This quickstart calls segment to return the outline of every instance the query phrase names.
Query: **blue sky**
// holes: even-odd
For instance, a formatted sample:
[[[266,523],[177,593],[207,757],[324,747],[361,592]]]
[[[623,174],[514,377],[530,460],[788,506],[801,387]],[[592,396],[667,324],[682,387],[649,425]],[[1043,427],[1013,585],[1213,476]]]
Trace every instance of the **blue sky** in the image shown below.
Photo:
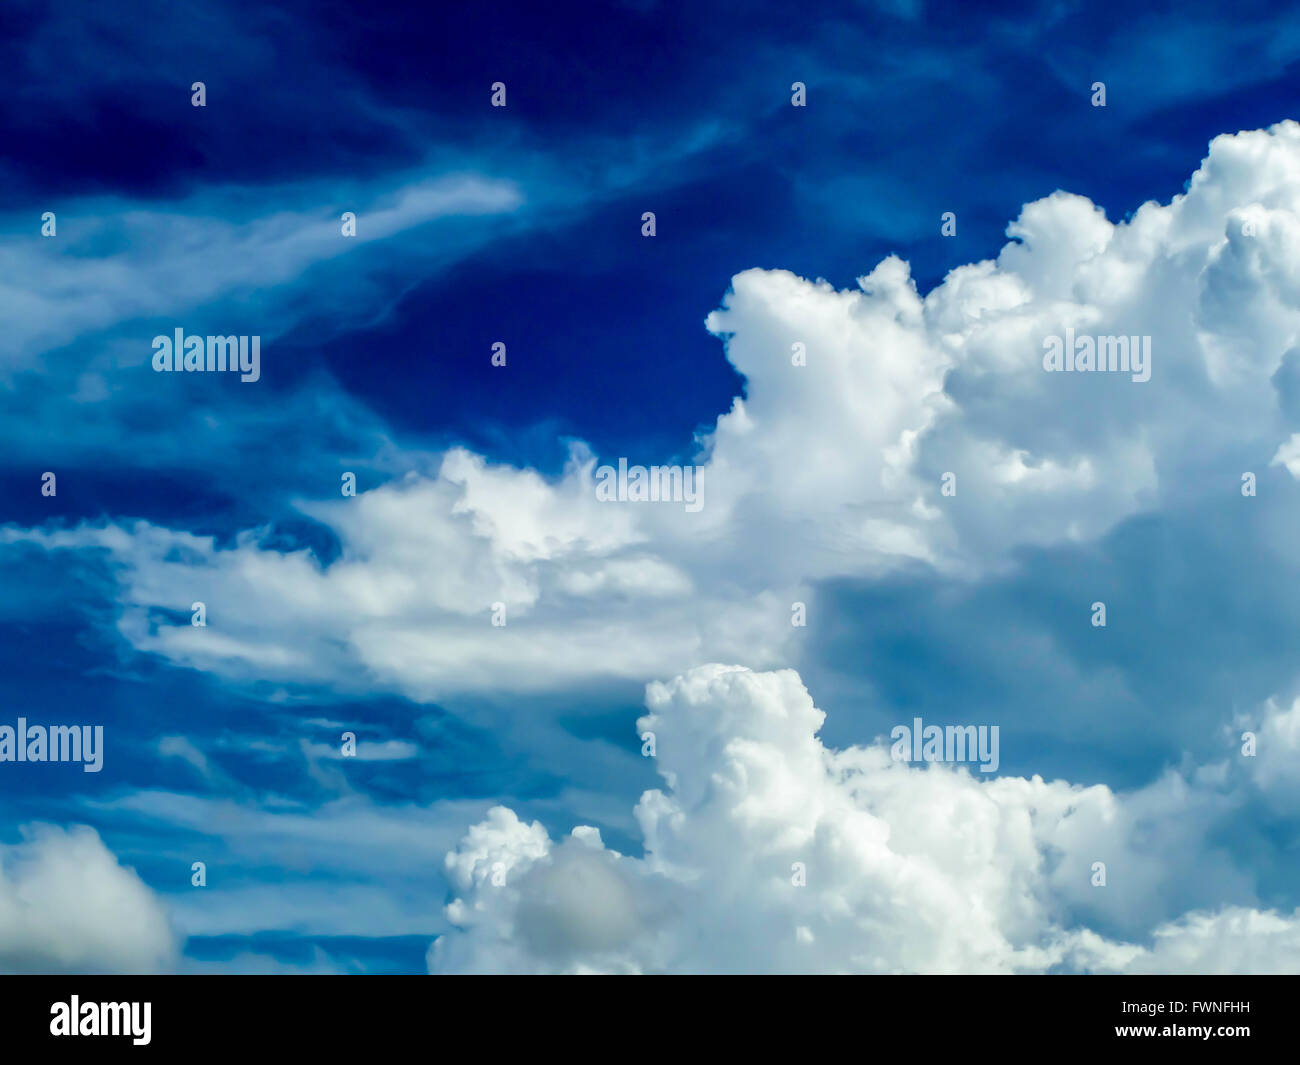
[[[921,970],[1122,968],[1125,952],[1052,954],[1044,944],[1088,931],[1165,967],[1295,966],[1300,883],[1293,785],[1300,758],[1290,537],[1300,497],[1285,449],[1297,430],[1294,204],[1300,185],[1292,119],[1300,23],[1284,5],[1151,5],[1115,14],[1080,4],[899,2],[778,10],[769,5],[428,5],[265,3],[8,4],[0,18],[5,338],[0,348],[0,641],[10,718],[105,725],[105,769],[0,763],[0,863],[26,928],[58,924],[60,895],[140,934],[22,935],[0,922],[0,968],[413,972],[464,969],[751,970],[765,963],[736,944],[788,921],[796,944],[825,943],[838,904],[865,940],[855,960],[770,951],[775,968]],[[683,776],[731,780],[738,764],[708,761],[743,737],[791,761],[811,742],[848,760],[911,719],[1000,724],[1002,784],[961,776],[961,800],[1007,812],[1025,789],[1069,784],[1026,807],[1065,811],[1023,848],[972,813],[972,845],[996,868],[1027,861],[1026,881],[990,889],[977,869],[944,870],[944,893],[999,914],[986,945],[920,926],[878,943],[879,899],[822,898],[817,919],[746,901],[690,950],[667,946],[709,910],[658,867],[704,860],[706,837],[656,844],[642,792],[660,788],[702,827],[716,813]],[[1069,318],[1153,336],[1153,381],[1048,380],[1036,364],[1041,337]],[[702,517],[593,505],[589,466],[618,461],[707,465]],[[152,373],[150,341],[174,330],[262,337],[262,379]],[[792,668],[826,718],[819,737],[748,733],[768,698],[803,703],[767,671]],[[683,762],[642,757],[639,721],[651,682],[669,684],[665,727]],[[880,873],[896,893],[924,849],[883,806],[856,809],[887,824],[902,871]],[[1158,954],[1162,926],[1213,943],[1265,940],[1236,954]],[[715,662],[756,670],[750,713],[722,711],[748,682],[690,672]],[[1273,740],[1256,765],[1237,755],[1244,728]],[[808,340],[808,374],[784,378],[791,339]],[[940,788],[940,769],[912,767],[905,788]],[[1092,891],[1088,869],[1110,853],[1115,882]],[[487,872],[498,859],[521,876],[496,895]],[[746,861],[783,832],[751,826]],[[744,888],[704,865],[717,899]],[[871,879],[824,857],[835,884]],[[49,876],[62,885],[43,910],[30,896]],[[686,722],[718,710],[714,742]],[[499,599],[512,615],[499,637],[487,619]],[[947,504],[937,487],[948,469],[963,487]],[[814,619],[805,631],[788,625],[796,599]],[[1092,601],[1108,603],[1107,628],[1087,624]],[[343,730],[362,742],[356,758],[338,757]],[[1236,235],[1259,208],[1259,244]],[[921,792],[938,824],[954,806]],[[1238,492],[1242,470],[1258,475],[1258,496]],[[189,625],[193,600],[206,602],[208,626]],[[808,808],[835,809],[817,781]],[[809,849],[831,830],[801,824]],[[1034,897],[1033,920],[1006,899]]]

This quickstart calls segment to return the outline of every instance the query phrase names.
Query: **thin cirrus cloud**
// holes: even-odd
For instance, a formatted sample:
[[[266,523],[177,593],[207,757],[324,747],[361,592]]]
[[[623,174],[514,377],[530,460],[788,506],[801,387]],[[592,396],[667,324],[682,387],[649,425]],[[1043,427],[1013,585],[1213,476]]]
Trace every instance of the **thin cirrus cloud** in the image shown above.
[[[24,360],[129,320],[199,314],[206,304],[236,292],[250,295],[262,288],[303,281],[311,268],[378,240],[389,240],[446,216],[506,214],[521,207],[521,191],[511,182],[469,175],[453,175],[435,179],[415,179],[391,192],[359,188],[356,200],[341,208],[365,215],[353,243],[340,239],[342,223],[315,206],[338,195],[335,185],[325,197],[320,188],[209,191],[165,210],[120,209],[123,204],[75,202],[55,213],[61,241],[18,240],[17,219],[9,223],[10,238],[0,259],[8,279],[2,296],[12,309],[11,356]],[[145,363],[151,350],[145,343],[137,361]],[[266,201],[281,205],[267,216]]]

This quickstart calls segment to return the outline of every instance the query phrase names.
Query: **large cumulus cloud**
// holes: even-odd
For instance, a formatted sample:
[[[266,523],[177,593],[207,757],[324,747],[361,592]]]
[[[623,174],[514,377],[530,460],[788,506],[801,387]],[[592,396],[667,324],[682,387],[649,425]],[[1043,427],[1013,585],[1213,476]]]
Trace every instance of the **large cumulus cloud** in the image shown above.
[[[639,734],[652,733],[664,788],[645,792],[636,808],[645,855],[631,858],[606,848],[595,828],[581,827],[559,843],[501,806],[472,828],[445,863],[458,894],[446,911],[456,930],[438,939],[428,954],[432,972],[817,972],[1292,971],[1300,960],[1300,917],[1222,900],[1252,900],[1248,878],[1227,868],[1209,837],[1216,818],[1235,801],[1223,787],[1226,766],[1171,776],[1135,793],[1010,777],[981,781],[964,769],[893,762],[884,743],[835,751],[816,737],[824,718],[793,671],[761,673],[713,664],[649,687]],[[1093,926],[1127,929],[1127,939],[1099,934]],[[1095,862],[1106,863],[1106,885],[1095,884]],[[1169,889],[1192,880],[1190,895]]]

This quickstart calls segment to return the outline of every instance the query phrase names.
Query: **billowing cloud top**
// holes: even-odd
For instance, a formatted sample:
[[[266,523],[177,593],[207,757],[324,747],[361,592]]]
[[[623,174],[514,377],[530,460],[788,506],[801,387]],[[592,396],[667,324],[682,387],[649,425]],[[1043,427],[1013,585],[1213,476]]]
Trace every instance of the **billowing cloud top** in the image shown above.
[[[1207,815],[1224,800],[1222,790],[1203,780],[1171,777],[1123,799],[1105,787],[1009,778],[980,782],[964,769],[918,768],[893,760],[885,746],[829,750],[816,737],[824,719],[793,671],[760,673],[712,664],[648,689],[649,714],[637,722],[643,736],[652,736],[666,789],[647,791],[635,810],[646,854],[634,859],[604,847],[597,829],[582,826],[560,843],[501,806],[471,830],[446,862],[459,896],[446,911],[457,929],[435,942],[428,959],[434,972],[738,972],[1004,973],[1056,971],[1290,972],[1300,948],[1300,917],[1233,906],[1158,924],[1151,949],[1098,936],[1071,916],[1094,907],[1106,918],[1142,927],[1164,908],[1169,883],[1217,860],[1205,837]],[[1104,859],[1111,881],[1095,886],[1093,863]],[[1213,876],[1203,892],[1207,905],[1226,884]]]

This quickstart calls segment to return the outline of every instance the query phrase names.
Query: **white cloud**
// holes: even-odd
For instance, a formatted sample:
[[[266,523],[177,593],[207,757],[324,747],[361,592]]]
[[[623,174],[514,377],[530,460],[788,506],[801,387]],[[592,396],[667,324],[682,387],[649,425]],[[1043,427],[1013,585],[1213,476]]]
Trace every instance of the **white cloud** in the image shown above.
[[[21,844],[0,846],[0,971],[23,973],[44,972],[154,972],[170,970],[177,958],[177,943],[162,903],[131,869],[121,866],[94,830],[82,825],[68,829],[48,825],[28,826]]]
[[[1104,944],[1091,937],[1082,937],[1081,956],[1091,955],[1095,971],[1158,974],[1247,974],[1294,975],[1300,966],[1300,908],[1289,914],[1227,906],[1218,913],[1195,912],[1154,929],[1149,949],[1125,944]]]
[[[52,240],[12,242],[0,249],[0,298],[10,310],[8,351],[30,363],[44,351],[134,318],[197,314],[204,305],[234,292],[249,293],[298,280],[313,267],[374,241],[390,239],[447,216],[508,213],[520,207],[522,195],[512,183],[473,175],[450,175],[438,179],[414,178],[387,196],[372,189],[356,188],[353,210],[363,217],[354,238],[341,237],[341,220],[309,205],[331,202],[338,193],[300,187],[267,191],[266,200],[295,205],[264,216],[265,203],[254,203],[246,190],[230,189],[165,210],[128,209],[105,214],[103,202],[72,203],[60,211],[59,236]],[[149,362],[151,336],[141,335],[134,358],[124,352],[120,364],[135,367]],[[264,324],[253,332],[272,333],[272,324],[259,314]],[[104,255],[105,246],[124,249]]]
[[[1300,919],[1238,907],[1161,921],[1171,883],[1196,877],[1207,901],[1225,894],[1217,856],[1204,838],[1214,789],[1177,777],[1130,794],[1033,778],[984,780],[944,765],[919,768],[891,760],[886,745],[829,750],[815,736],[824,719],[792,671],[761,673],[713,664],[647,689],[648,712],[637,730],[654,732],[664,789],[645,792],[635,810],[646,850],[642,859],[607,850],[594,828],[579,828],[560,843],[497,806],[446,859],[458,896],[445,910],[455,928],[429,950],[432,971],[801,972],[1028,972],[1052,969],[1203,971],[1272,971],[1294,964]],[[1152,948],[1100,936],[1077,916],[1090,908],[1121,924],[1141,917],[1139,939],[1154,936]],[[1093,861],[1107,862],[1107,886],[1093,887]],[[806,885],[793,884],[795,862],[806,869]],[[1089,896],[1106,897],[1108,904],[1085,905]]]
[[[1235,751],[1242,751],[1246,747],[1245,732],[1253,732],[1253,755],[1241,754],[1242,761],[1249,769],[1252,782],[1258,787],[1268,803],[1287,812],[1293,812],[1300,797],[1300,697],[1286,707],[1276,699],[1268,700],[1257,715],[1239,715],[1235,720],[1236,727],[1229,738]]]

